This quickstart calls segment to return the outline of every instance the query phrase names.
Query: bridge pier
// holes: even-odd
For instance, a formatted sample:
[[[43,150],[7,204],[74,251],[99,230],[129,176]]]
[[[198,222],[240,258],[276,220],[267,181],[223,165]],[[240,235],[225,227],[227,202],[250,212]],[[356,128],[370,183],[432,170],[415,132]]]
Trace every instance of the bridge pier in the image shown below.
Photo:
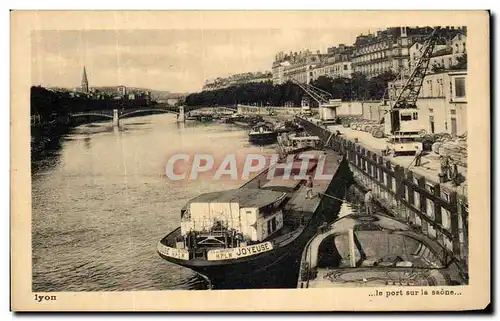
[[[178,108],[179,113],[177,119],[178,122],[184,122],[185,120],[185,113],[184,106],[179,106]]]
[[[119,118],[118,109],[113,109],[113,127],[119,127]]]

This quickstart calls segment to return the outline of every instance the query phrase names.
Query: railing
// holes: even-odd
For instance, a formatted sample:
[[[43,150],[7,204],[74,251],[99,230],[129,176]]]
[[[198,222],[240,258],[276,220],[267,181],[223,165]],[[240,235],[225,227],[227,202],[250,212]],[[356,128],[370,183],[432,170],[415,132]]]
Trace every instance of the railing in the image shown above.
[[[382,156],[365,148],[357,143],[340,137],[331,137],[327,147],[344,154],[349,162],[351,170],[358,184],[365,188],[371,188],[374,195],[380,204],[392,215],[407,222],[418,230],[446,248],[459,263],[464,273],[468,273],[468,205],[467,197],[450,188],[423,176],[418,175],[401,166],[393,164]],[[301,118],[301,123],[306,129],[326,142],[331,135],[330,131]]]

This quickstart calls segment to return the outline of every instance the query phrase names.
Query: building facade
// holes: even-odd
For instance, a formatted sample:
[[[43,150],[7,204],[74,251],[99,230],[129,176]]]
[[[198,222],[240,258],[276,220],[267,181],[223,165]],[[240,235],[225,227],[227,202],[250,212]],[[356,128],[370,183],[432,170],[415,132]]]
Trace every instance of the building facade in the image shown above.
[[[451,43],[453,50],[453,54],[456,55],[461,55],[466,53],[467,52],[466,45],[467,41],[466,40],[467,38],[466,31],[465,27],[461,27],[463,28],[460,28],[456,35],[452,38]]]
[[[273,63],[272,72],[272,79],[273,85],[279,85],[284,83],[284,73],[285,67],[289,67],[291,62],[287,61],[282,61],[284,62],[277,62]]]
[[[432,33],[433,28],[429,27],[417,27],[413,28],[404,26],[389,28],[383,31],[379,31],[374,34],[362,35],[358,36],[354,44],[354,51],[352,57],[353,71],[361,73],[369,77],[373,77],[385,72],[391,71],[396,74],[409,74],[411,70],[413,54],[416,54],[421,47],[426,38]],[[464,52],[466,46],[466,42],[464,38],[466,34],[466,27],[445,27],[439,31],[438,47],[435,52],[436,56],[433,62],[446,65],[450,63],[449,57],[453,65],[453,57],[450,56],[450,48],[440,47],[439,44],[443,44],[443,39],[452,39],[453,46],[452,55],[457,55],[456,52]],[[412,46],[418,42],[420,46],[416,46],[411,50]]]
[[[296,52],[291,56],[290,65],[284,67],[284,76],[283,78],[284,82],[295,80],[301,83],[310,83],[314,78],[314,69],[324,64],[325,59],[327,55],[321,54],[319,50],[315,53],[312,53],[309,49],[304,51]]]
[[[414,28],[404,27],[394,27],[372,34],[358,36],[354,44],[354,51],[352,57],[353,71],[361,73],[370,78],[381,74],[385,72],[402,73],[409,70],[410,58],[409,49],[414,42],[421,41],[432,32],[432,28],[428,27],[421,28],[419,27]]]
[[[440,40],[442,41],[436,45],[429,63],[429,68],[433,71],[437,71],[445,69],[449,69],[458,63],[458,58],[467,53],[466,52],[466,35],[465,30],[459,29],[449,38]],[[414,42],[409,50],[410,56],[410,68],[414,67],[418,62],[418,61],[421,56],[421,51],[424,45],[423,42]]]
[[[248,83],[257,83],[270,82],[273,80],[273,76],[271,72],[258,72],[254,73],[248,72],[250,73],[245,73],[232,75],[228,77],[218,77],[214,79],[210,80],[206,80],[202,90],[207,91],[215,90],[229,87],[230,86],[238,85]]]
[[[372,77],[384,72],[393,71],[397,71],[405,67],[405,60],[395,58],[403,58],[407,53],[403,50],[408,42],[406,28],[402,27],[399,29],[393,28],[383,31],[379,31],[374,35],[361,35],[357,37],[354,46],[355,47],[352,59],[354,72],[362,73],[368,77]]]
[[[315,80],[322,76],[327,76],[331,78],[350,78],[352,73],[351,61],[337,61],[332,57],[328,57],[325,62],[320,65],[316,66],[312,71],[313,72],[312,76],[312,80]]]
[[[290,65],[291,57],[291,53],[290,55],[286,54],[283,52],[279,52],[275,57],[275,59],[272,65],[272,81],[273,85],[279,85],[285,83],[284,78],[284,73],[285,67],[289,67],[291,64]]]
[[[122,96],[126,96],[127,94],[127,87],[125,86],[119,86],[118,85],[117,90],[118,95]]]
[[[312,70],[312,79],[313,81],[317,79],[322,76],[326,76],[328,72],[329,68],[330,68],[333,66],[333,62],[331,58],[327,58],[322,64],[318,65],[314,68]]]
[[[353,72],[351,59],[354,51],[354,46],[348,46],[341,44],[337,47],[327,48],[328,55],[332,57],[333,63],[326,74],[332,78],[340,78],[338,77],[346,78],[350,78]]]
[[[337,47],[328,48],[326,56],[322,59],[322,63],[316,66],[313,70],[312,80],[315,80],[322,76],[327,76],[331,78],[350,78],[352,73],[352,65],[350,59],[352,52],[353,47],[348,47],[342,44]]]
[[[288,54],[280,52],[275,56],[275,60],[272,65],[272,79],[273,85],[279,85],[294,80],[303,83],[308,83],[320,76],[315,75],[320,69],[320,72],[324,72],[323,68],[326,62],[327,54],[321,54],[319,50],[314,53],[308,50],[298,52],[291,52]]]
[[[306,64],[307,63],[301,62],[303,63],[294,63],[284,69],[284,73],[283,82],[287,82],[293,80],[297,81],[301,83],[309,83],[313,77],[313,67]]]
[[[419,117],[421,128],[428,133],[448,133],[454,136],[461,135],[467,132],[467,94],[466,90],[467,78],[467,70],[449,70],[429,74],[425,77],[418,97],[417,104],[419,111]],[[390,87],[395,86],[391,82]],[[396,98],[393,95],[392,99]]]

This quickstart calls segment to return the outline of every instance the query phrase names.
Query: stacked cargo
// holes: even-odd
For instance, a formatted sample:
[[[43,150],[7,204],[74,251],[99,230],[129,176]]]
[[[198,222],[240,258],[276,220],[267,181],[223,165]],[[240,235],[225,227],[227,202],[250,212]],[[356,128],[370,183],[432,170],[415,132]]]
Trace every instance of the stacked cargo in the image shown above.
[[[384,138],[384,125],[373,125],[371,129],[371,133],[373,137],[378,138]]]
[[[384,138],[384,125],[377,123],[379,122],[364,119],[354,116],[349,117],[342,117],[342,121],[343,127],[349,128],[360,131],[371,133],[373,137],[378,138]]]
[[[357,116],[341,116],[339,117],[343,126],[347,128],[362,122],[363,120],[361,117]]]
[[[461,136],[454,139],[451,138],[450,135],[441,138],[432,145],[432,151],[437,154],[441,156],[447,156],[451,158],[452,162],[458,165],[463,167],[467,167],[467,135],[465,134]]]

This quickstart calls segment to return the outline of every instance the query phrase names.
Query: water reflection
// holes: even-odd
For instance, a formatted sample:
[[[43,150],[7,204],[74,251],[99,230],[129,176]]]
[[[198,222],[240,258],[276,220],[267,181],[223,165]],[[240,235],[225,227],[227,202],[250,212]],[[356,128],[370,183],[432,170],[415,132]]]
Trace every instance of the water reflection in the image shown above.
[[[230,124],[204,123],[177,123],[174,115],[156,115],[123,120],[120,128],[114,128],[110,122],[79,126],[73,129],[62,141],[56,157],[42,159],[52,165],[43,168],[32,176],[32,201],[33,291],[110,291],[188,289],[205,289],[205,282],[192,271],[167,262],[159,257],[155,250],[157,242],[180,224],[180,210],[188,200],[202,193],[234,188],[241,185],[242,181],[218,181],[210,179],[201,179],[194,181],[171,181],[164,175],[165,164],[173,153],[209,153],[216,158],[235,153],[242,154],[261,153],[268,155],[276,152],[275,146],[255,146],[249,143],[246,129]]]
[[[63,139],[56,158],[44,158],[41,162],[50,162],[52,166],[43,168],[33,175],[32,183],[33,271],[33,291],[101,291],[191,289],[204,288],[204,282],[193,271],[168,263],[156,254],[156,242],[180,224],[179,211],[186,202],[200,193],[232,188],[241,183],[206,180],[174,182],[167,179],[164,174],[164,168],[170,154],[181,152],[192,153],[205,149],[216,157],[237,151],[241,153],[273,153],[274,149],[249,145],[246,131],[230,125],[224,126],[217,124],[177,123],[174,115],[157,115],[124,120],[119,128],[114,128],[110,122],[79,126],[75,128]]]
[[[86,149],[90,149],[91,147],[91,138],[92,137],[88,136],[84,138],[85,147]]]

